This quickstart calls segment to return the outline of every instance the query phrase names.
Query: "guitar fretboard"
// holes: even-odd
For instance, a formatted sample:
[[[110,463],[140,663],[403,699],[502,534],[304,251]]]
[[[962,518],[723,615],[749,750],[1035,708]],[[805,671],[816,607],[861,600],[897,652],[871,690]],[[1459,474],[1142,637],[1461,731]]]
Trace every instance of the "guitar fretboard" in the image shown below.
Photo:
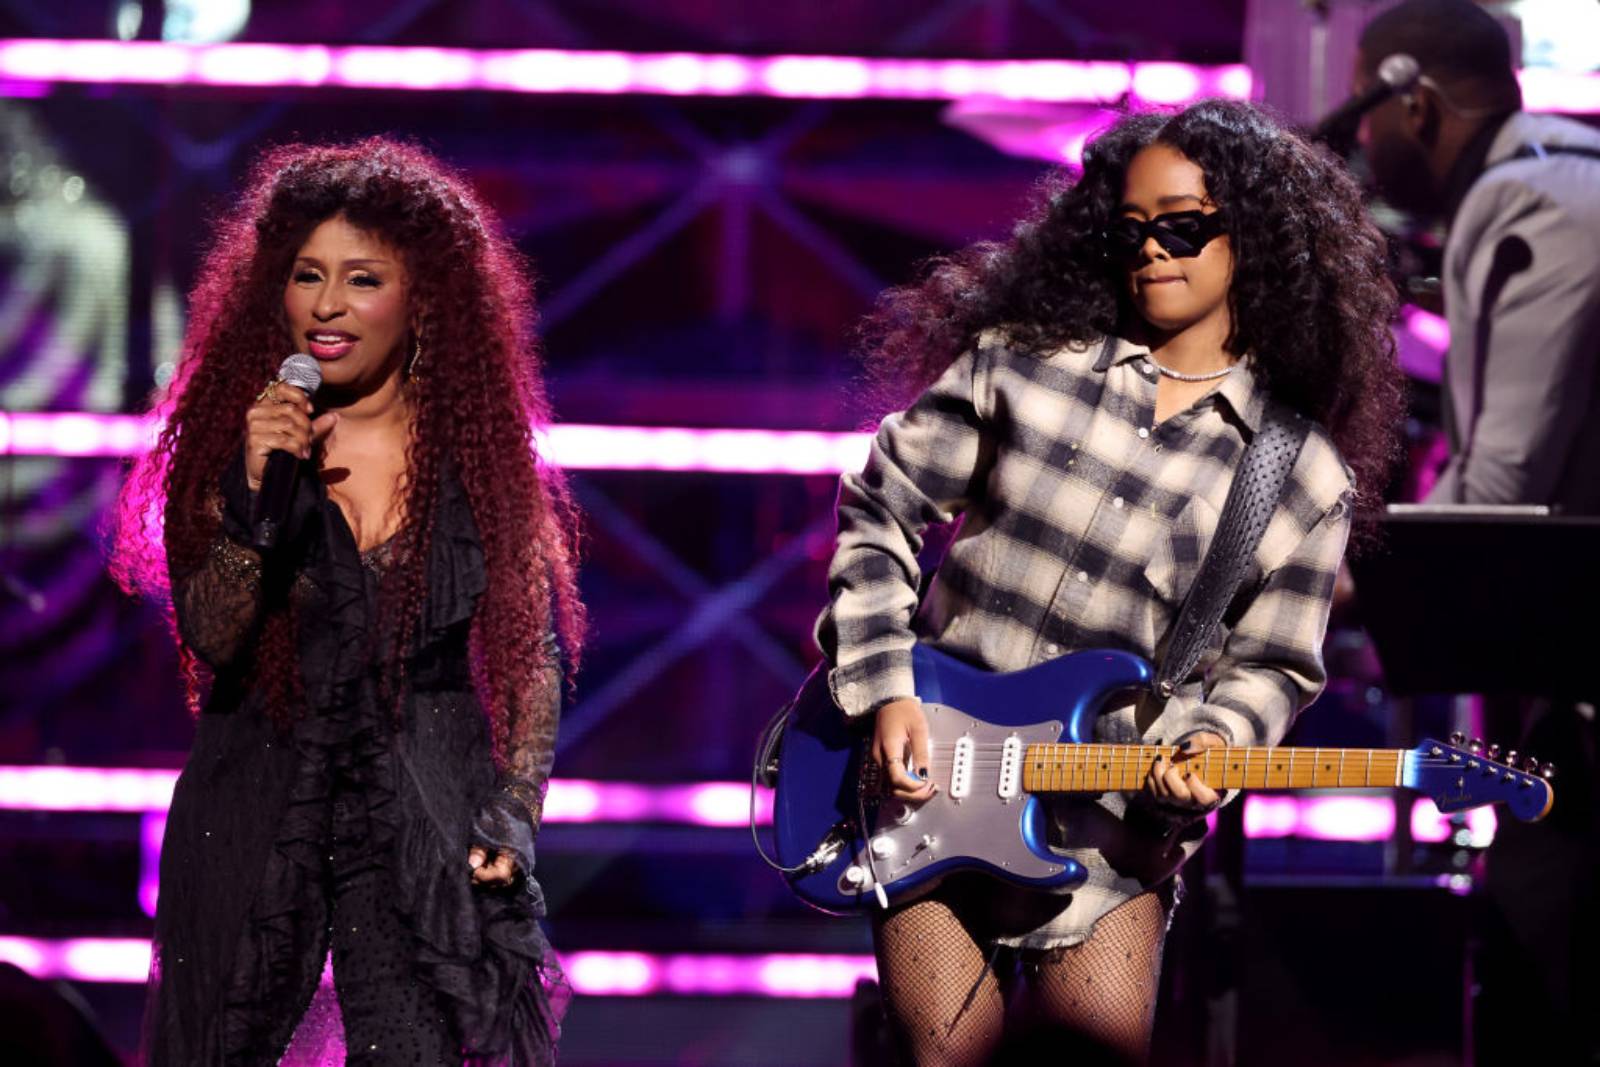
[[[1220,747],[1180,760],[1179,750],[1172,746],[1055,743],[1028,745],[1024,753],[1022,788],[1033,793],[1132,791],[1142,788],[1155,761],[1164,754],[1214,789],[1278,789],[1400,787],[1405,750],[1312,748]]]

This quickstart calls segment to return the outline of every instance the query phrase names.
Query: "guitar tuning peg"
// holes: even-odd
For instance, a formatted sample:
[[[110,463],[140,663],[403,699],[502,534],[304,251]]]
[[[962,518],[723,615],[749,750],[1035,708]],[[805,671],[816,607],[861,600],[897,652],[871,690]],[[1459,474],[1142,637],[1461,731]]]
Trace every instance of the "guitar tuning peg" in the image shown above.
[[[1480,755],[1484,750],[1484,743],[1480,738],[1474,737],[1468,741],[1467,746],[1468,751],[1474,755]]]
[[[1535,757],[1529,755],[1524,757],[1522,767],[1523,770],[1529,773],[1537,773],[1541,765],[1539,760]]]
[[[1466,737],[1464,733],[1460,731],[1453,731],[1448,738],[1449,744],[1455,747],[1460,747],[1465,743]]]
[[[1513,749],[1507,751],[1502,762],[1507,766],[1514,769],[1518,766],[1519,753]]]
[[[1489,744],[1486,754],[1488,759],[1493,760],[1498,760],[1501,752],[1501,747],[1497,744]]]
[[[1538,773],[1539,777],[1548,782],[1554,779],[1557,773],[1554,765],[1549,763],[1545,763],[1539,769]]]

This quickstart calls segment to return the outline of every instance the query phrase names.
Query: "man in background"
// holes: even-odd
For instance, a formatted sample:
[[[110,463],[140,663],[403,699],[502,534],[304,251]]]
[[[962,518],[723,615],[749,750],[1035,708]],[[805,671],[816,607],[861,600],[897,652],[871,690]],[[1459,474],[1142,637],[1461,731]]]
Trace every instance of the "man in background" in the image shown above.
[[[1363,123],[1362,144],[1381,192],[1394,206],[1448,225],[1442,281],[1451,342],[1446,362],[1444,407],[1452,454],[1428,502],[1483,504],[1547,504],[1569,513],[1600,514],[1600,419],[1590,417],[1600,390],[1600,130],[1567,119],[1523,112],[1508,36],[1494,18],[1470,0],[1407,0],[1377,16],[1362,33],[1355,91],[1372,84],[1378,64],[1389,54],[1408,53],[1418,60],[1423,75],[1417,86],[1376,106]]]
[[[1418,85],[1379,104],[1363,120],[1362,144],[1380,191],[1394,206],[1447,225],[1442,281],[1450,338],[1441,398],[1451,455],[1427,502],[1433,504],[1543,504],[1570,514],[1600,514],[1600,134],[1574,120],[1524,113],[1508,37],[1495,19],[1469,0],[1405,0],[1376,17],[1361,35],[1355,89],[1365,91],[1385,57],[1404,52],[1419,61]],[[1594,703],[1490,700],[1484,703],[1489,737],[1518,739],[1515,748],[1557,762],[1556,807],[1544,823],[1525,825],[1503,819],[1488,856],[1474,977],[1481,985],[1474,1018],[1478,1062],[1600,1063],[1600,1040],[1588,1017],[1600,1000],[1595,959],[1600,953],[1600,794],[1597,789]],[[1544,694],[1548,680],[1528,679],[1527,694]]]

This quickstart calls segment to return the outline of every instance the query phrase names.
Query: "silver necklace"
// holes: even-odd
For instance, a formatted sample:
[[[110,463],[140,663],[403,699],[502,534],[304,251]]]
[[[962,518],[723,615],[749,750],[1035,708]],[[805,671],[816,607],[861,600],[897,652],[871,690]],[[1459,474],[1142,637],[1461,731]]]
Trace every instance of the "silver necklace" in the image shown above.
[[[1214,380],[1224,377],[1231,373],[1237,364],[1232,364],[1215,371],[1198,374],[1187,374],[1165,366],[1150,356],[1145,357],[1157,370],[1163,376],[1183,382],[1202,382]]]

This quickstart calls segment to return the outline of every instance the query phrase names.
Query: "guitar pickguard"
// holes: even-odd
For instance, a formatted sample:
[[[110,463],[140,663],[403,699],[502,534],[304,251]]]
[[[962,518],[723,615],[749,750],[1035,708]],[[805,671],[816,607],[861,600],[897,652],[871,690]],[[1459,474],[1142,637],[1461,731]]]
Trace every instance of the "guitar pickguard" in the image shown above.
[[[930,773],[940,788],[927,802],[912,806],[888,797],[867,810],[872,833],[839,874],[837,888],[844,895],[870,893],[875,882],[894,884],[897,897],[926,892],[942,878],[941,860],[960,860],[965,867],[986,867],[1016,883],[1050,883],[1066,869],[1066,863],[1048,851],[1031,808],[1039,803],[1008,781],[1006,751],[1060,739],[1063,723],[1048,721],[1017,727],[985,722],[946,705],[924,704],[933,753]]]

